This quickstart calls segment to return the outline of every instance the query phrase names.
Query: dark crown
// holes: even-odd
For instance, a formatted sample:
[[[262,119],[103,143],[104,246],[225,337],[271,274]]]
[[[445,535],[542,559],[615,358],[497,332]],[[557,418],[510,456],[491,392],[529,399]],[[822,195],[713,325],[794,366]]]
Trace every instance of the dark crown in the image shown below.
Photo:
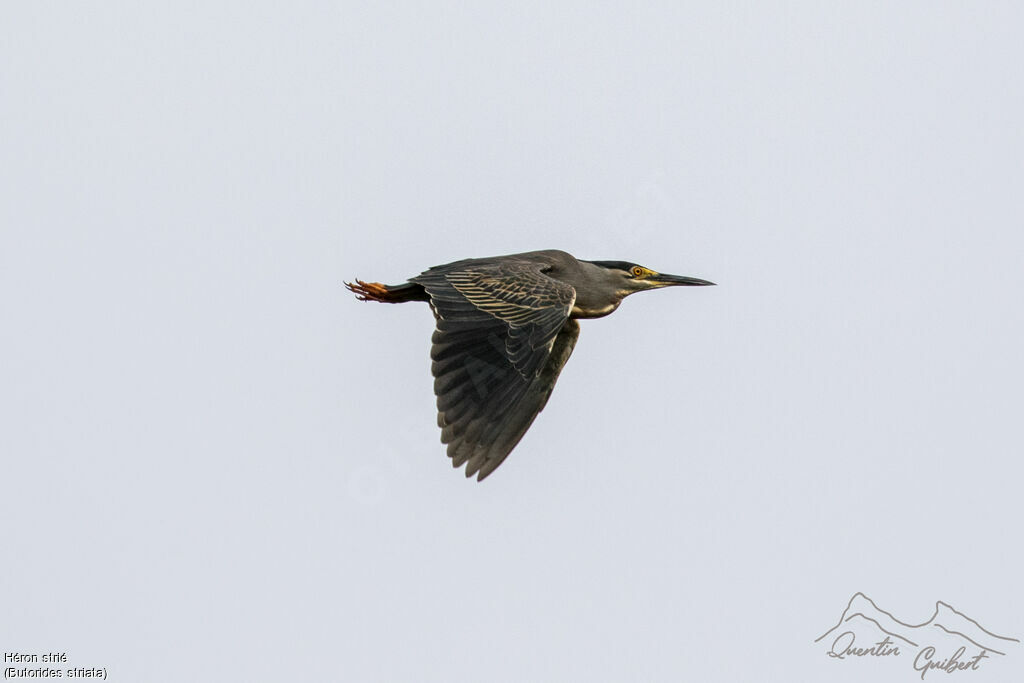
[[[638,265],[638,264],[622,261],[588,261],[591,263],[607,269],[616,269],[629,272],[634,267]]]

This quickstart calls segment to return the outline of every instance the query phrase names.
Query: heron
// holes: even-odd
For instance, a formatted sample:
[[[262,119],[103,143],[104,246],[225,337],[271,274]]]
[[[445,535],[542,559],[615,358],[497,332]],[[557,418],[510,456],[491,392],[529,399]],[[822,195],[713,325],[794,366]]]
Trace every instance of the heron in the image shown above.
[[[433,267],[401,284],[389,285],[359,280],[344,285],[360,300],[388,303],[427,302],[437,322],[430,349],[440,436],[455,469],[465,465],[465,477],[483,481],[507,458],[546,404],[561,371],[573,351],[580,331],[578,320],[604,317],[615,311],[626,297],[637,292],[675,286],[704,286],[716,284],[699,278],[663,274],[630,261],[583,261],[561,250],[544,250],[493,257],[465,259]]]

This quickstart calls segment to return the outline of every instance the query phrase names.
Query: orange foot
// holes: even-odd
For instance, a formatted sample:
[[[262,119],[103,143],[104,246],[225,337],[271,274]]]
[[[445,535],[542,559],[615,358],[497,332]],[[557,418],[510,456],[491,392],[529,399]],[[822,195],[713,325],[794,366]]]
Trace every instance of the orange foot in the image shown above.
[[[344,283],[347,289],[355,294],[360,301],[367,301],[390,302],[390,297],[387,288],[382,283],[369,283],[356,279],[356,284]]]

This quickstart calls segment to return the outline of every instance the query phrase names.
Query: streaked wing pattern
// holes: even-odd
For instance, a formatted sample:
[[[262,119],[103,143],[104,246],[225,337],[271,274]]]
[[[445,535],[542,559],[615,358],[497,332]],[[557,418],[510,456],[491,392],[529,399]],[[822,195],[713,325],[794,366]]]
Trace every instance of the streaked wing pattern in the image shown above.
[[[483,479],[499,465],[519,441],[546,402],[561,369],[571,353],[580,328],[569,316],[576,296],[572,287],[546,276],[540,264],[510,263],[481,265],[466,261],[428,270],[411,281],[421,284],[429,295],[437,320],[431,353],[439,426],[454,466],[467,465],[466,474]]]

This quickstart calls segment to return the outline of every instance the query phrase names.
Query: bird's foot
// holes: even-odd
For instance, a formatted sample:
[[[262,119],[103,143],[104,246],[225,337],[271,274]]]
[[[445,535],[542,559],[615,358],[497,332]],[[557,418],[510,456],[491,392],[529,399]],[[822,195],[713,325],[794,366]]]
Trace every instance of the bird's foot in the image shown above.
[[[368,301],[389,302],[391,298],[385,285],[378,283],[369,283],[356,279],[355,284],[344,282],[347,289],[355,294],[360,301]]]

